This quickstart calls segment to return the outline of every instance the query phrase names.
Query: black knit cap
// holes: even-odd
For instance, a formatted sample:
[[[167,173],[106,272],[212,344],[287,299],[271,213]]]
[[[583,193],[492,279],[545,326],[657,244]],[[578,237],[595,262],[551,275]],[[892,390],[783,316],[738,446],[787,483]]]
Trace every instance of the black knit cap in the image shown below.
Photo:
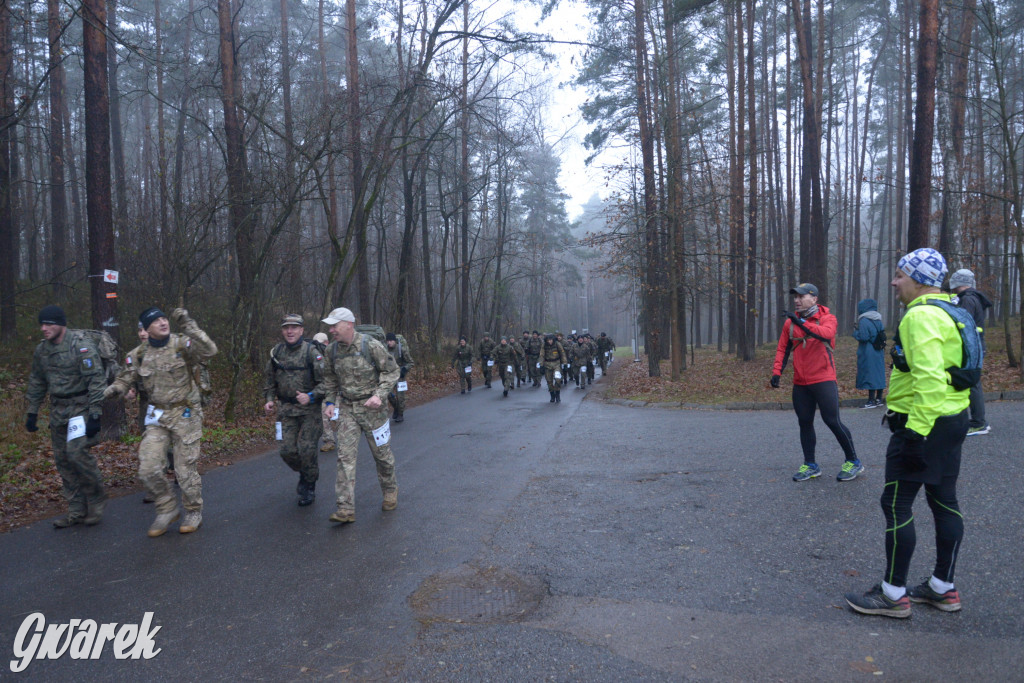
[[[397,338],[394,332],[387,332],[385,336],[386,341],[397,341]]]
[[[162,317],[167,318],[166,314],[160,309],[157,307],[152,307],[143,311],[139,316],[139,320],[143,327],[143,329],[147,329],[153,322]]]
[[[48,305],[39,312],[38,320],[40,325],[47,324],[63,326],[67,327],[67,321],[65,313],[61,307],[56,305]]]

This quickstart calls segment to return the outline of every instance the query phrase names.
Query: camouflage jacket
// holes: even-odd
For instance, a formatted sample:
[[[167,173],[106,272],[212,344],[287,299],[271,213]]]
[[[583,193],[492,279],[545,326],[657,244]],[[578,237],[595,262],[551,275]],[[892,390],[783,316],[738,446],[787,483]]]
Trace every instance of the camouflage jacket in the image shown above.
[[[575,344],[573,351],[573,357],[576,364],[583,365],[588,364],[593,357],[592,348],[586,341]]]
[[[599,337],[596,342],[598,350],[602,353],[612,350],[614,345],[610,337],[604,336],[606,337]]]
[[[478,351],[482,360],[486,360],[491,357],[497,344],[492,340],[488,338],[478,343]]]
[[[525,352],[522,345],[515,339],[511,339],[509,345],[514,349],[517,360],[522,361],[525,357]]]
[[[271,350],[269,359],[265,369],[266,382],[264,388],[265,400],[269,402],[277,400],[281,402],[279,414],[288,417],[294,417],[319,410],[319,404],[324,398],[323,378],[325,367],[324,357],[315,345],[306,340],[302,340],[293,347],[284,342],[279,343]],[[303,407],[295,397],[297,393],[313,393],[311,402]]]
[[[499,343],[494,350],[494,354],[493,355],[497,365],[500,366],[515,365],[516,363],[517,353],[514,347],[510,344],[503,345]]]
[[[37,414],[45,395],[49,393],[51,401],[50,422],[52,426],[64,426],[73,417],[87,413],[92,416],[100,416],[106,381],[99,353],[92,343],[80,335],[67,331],[61,342],[55,344],[47,340],[41,341],[35,350],[26,395],[26,413]]]
[[[171,333],[166,344],[158,347],[147,341],[130,351],[125,360],[125,368],[106,391],[107,397],[122,395],[135,386],[139,387],[154,407],[164,411],[188,408],[197,409],[202,408],[200,390],[194,379],[193,367],[217,354],[217,346],[209,337],[191,318],[186,318],[183,327],[184,334]]]
[[[363,402],[375,395],[386,405],[388,394],[394,389],[400,374],[397,363],[384,344],[371,337],[355,332],[351,344],[335,341],[328,346],[323,386],[326,401],[332,403],[347,402],[352,403]]]
[[[543,346],[543,360],[545,364],[553,363],[564,364],[568,361],[563,347],[559,342],[555,341],[550,345],[545,343]]]
[[[472,347],[467,344],[465,347],[457,346],[456,347],[452,360],[452,367],[457,367],[461,371],[472,364],[474,360],[474,353]]]
[[[539,337],[531,337],[528,345],[526,348],[527,355],[539,356],[544,344],[542,339]]]
[[[388,348],[389,352],[395,360],[399,368],[407,371],[411,370],[415,363],[410,351],[409,347],[403,335],[396,335],[396,343],[394,348]]]

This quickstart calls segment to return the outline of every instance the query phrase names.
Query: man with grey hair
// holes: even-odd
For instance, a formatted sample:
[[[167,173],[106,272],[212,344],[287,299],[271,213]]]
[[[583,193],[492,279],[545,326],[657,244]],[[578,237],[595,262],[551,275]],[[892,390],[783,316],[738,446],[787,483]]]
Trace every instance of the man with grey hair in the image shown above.
[[[979,329],[983,348],[984,350],[984,326],[986,310],[993,305],[982,293],[975,289],[976,283],[975,275],[970,269],[960,269],[952,274],[949,279],[950,290],[958,297],[958,305],[970,313]],[[991,430],[986,420],[984,396],[980,377],[977,384],[970,388],[970,418],[967,436],[988,434]]]

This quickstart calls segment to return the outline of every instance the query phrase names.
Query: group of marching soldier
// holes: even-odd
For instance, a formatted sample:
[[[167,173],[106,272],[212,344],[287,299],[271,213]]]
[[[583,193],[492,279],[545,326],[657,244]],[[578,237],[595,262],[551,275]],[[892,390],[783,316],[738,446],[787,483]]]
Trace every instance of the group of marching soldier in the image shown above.
[[[588,332],[572,333],[567,339],[559,332],[546,334],[542,339],[539,331],[524,331],[521,339],[503,336],[496,342],[485,332],[475,351],[464,336],[460,338],[450,365],[458,371],[462,394],[472,390],[473,361],[479,359],[485,387],[490,388],[495,368],[503,388],[503,396],[507,397],[509,391],[526,384],[539,388],[541,376],[545,378],[551,403],[560,402],[560,389],[571,381],[579,388],[584,389],[595,379],[595,367],[600,367],[603,374],[612,360],[615,347],[614,341],[603,332],[595,339]]]

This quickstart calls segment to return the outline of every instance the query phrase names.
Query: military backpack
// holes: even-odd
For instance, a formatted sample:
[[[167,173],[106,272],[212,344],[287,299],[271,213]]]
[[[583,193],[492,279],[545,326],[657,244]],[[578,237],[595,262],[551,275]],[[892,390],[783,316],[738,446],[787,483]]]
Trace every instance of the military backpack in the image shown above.
[[[100,358],[105,377],[106,384],[109,385],[113,383],[120,371],[119,354],[118,346],[109,333],[104,330],[82,329],[67,330],[78,339],[83,339],[91,343],[96,348]]]

